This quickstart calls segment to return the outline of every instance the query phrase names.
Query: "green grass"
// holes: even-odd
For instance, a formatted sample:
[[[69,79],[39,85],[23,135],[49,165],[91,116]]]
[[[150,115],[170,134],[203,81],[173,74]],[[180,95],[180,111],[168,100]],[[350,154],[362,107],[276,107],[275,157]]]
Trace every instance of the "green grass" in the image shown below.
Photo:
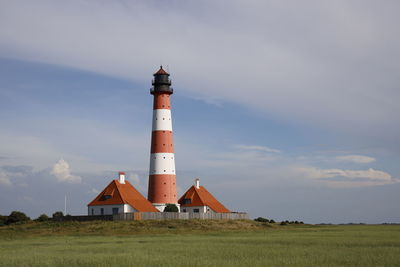
[[[247,221],[147,221],[140,222],[43,223],[45,224],[34,223],[16,226],[0,227],[0,266],[204,266],[400,266],[400,225],[362,225],[328,226],[292,225],[285,226],[271,225]]]

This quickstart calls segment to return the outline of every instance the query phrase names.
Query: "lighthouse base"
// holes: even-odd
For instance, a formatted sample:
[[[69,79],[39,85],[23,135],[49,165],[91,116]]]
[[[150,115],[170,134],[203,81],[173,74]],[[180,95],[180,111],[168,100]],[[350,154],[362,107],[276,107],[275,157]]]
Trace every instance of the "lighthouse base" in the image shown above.
[[[168,204],[173,204],[177,206],[178,208],[178,212],[182,211],[180,209],[180,204],[176,203],[152,203],[153,206],[161,212],[163,212],[165,208],[167,205]]]

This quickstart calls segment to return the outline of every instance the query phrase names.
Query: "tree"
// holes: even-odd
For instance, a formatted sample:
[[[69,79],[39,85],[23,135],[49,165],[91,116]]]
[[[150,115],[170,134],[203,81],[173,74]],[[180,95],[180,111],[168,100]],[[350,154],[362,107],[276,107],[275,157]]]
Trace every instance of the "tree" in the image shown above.
[[[268,223],[271,222],[267,219],[262,217],[259,217],[255,219],[253,220],[255,221]]]
[[[29,221],[30,219],[25,213],[17,211],[12,211],[14,212],[11,212],[6,221],[6,224],[10,224],[14,223],[23,222]]]
[[[167,204],[165,208],[164,207],[164,212],[177,212],[179,211],[178,207],[174,204]]]
[[[35,220],[40,222],[44,222],[49,220],[49,218],[46,214],[42,214],[36,219]]]
[[[53,212],[52,218],[55,219],[59,219],[63,217],[64,215],[62,211],[58,211],[54,213]]]
[[[7,220],[8,216],[6,216],[0,215],[0,226],[1,226],[5,225]]]

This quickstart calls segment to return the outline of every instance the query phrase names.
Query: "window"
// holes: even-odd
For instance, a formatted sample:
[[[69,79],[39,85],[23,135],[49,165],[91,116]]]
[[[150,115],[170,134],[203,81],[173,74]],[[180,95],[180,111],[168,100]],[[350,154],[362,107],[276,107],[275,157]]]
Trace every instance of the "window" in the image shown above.
[[[104,215],[104,208],[101,208],[100,211],[101,215]]]
[[[186,209],[183,209],[183,212],[186,212]]]
[[[91,211],[91,215],[94,215],[94,209],[92,207]]]
[[[199,213],[199,209],[193,209],[194,214],[195,213]]]
[[[112,214],[114,215],[118,214],[119,210],[119,208],[112,208]]]
[[[183,199],[183,204],[191,204],[191,199],[190,198],[187,198]]]
[[[104,195],[104,199],[106,200],[111,198],[111,195]]]

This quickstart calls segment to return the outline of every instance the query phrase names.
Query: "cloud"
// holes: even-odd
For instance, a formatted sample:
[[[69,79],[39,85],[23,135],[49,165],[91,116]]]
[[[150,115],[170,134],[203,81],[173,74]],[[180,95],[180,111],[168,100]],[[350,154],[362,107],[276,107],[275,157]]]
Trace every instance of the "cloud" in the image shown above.
[[[96,194],[96,195],[100,193],[100,191],[94,188],[91,188],[88,192],[88,194]]]
[[[16,180],[22,178],[33,171],[31,166],[20,165],[16,166],[8,165],[2,165],[4,166],[0,166],[0,185],[4,185],[9,186],[14,185],[26,187],[28,185],[25,183],[20,183]],[[11,182],[11,180],[12,179],[15,181]]]
[[[400,182],[400,180],[392,177],[389,173],[380,170],[376,170],[372,168],[365,170],[353,170],[331,169],[322,169],[314,167],[307,167],[304,166],[300,167],[295,167],[293,172],[302,177],[319,181],[326,183],[330,185],[351,186],[369,186],[390,184]],[[330,178],[345,178],[343,179],[332,179]]]
[[[300,3],[280,1],[267,2],[259,1],[245,2],[232,0],[228,6],[222,1],[203,1],[199,3],[174,3],[160,8],[152,1],[82,1],[73,0],[60,3],[48,1],[4,1],[0,6],[2,13],[0,20],[0,56],[60,65],[148,83],[149,75],[160,62],[170,64],[173,79],[183,92],[193,96],[217,101],[238,103],[272,117],[296,123],[311,125],[348,133],[376,136],[380,142],[384,139],[397,140],[400,130],[396,115],[400,113],[400,107],[395,101],[399,96],[399,90],[393,90],[397,85],[400,38],[396,31],[397,13],[400,4],[393,0],[387,4],[338,1],[332,1],[328,4],[305,0]]]
[[[309,168],[301,168],[298,170],[308,173],[309,178],[319,179],[322,178],[343,177],[352,178],[363,178],[377,180],[381,180],[388,181],[392,179],[391,175],[383,171],[375,170],[371,168],[367,170],[353,170],[331,169],[320,169],[311,167]]]
[[[376,159],[372,157],[360,155],[347,155],[345,156],[337,156],[336,159],[340,161],[345,161],[357,163],[370,163],[376,161]]]
[[[62,155],[68,159],[68,163],[74,166],[75,172],[98,172],[116,169],[126,169],[133,162],[137,163],[132,167],[138,169],[142,166],[147,166],[148,162],[148,158],[141,155],[148,153],[149,142],[147,137],[151,127],[147,132],[145,128],[135,129],[134,133],[118,127],[110,127],[110,123],[99,122],[95,120],[83,119],[66,117],[62,117],[63,125],[55,123],[61,119],[59,117],[55,119],[51,118],[22,118],[18,120],[18,124],[27,126],[26,128],[10,127],[7,129],[0,129],[0,147],[11,156],[4,160],[4,165],[17,165],[23,172],[22,165],[28,165],[36,170],[45,169],[54,164],[54,159]],[[34,129],[48,128],[51,124],[51,131],[37,133]],[[132,154],[131,147],[135,147],[136,152]],[[80,131],[71,131],[72,128],[80,129]],[[104,140],[110,140],[110,142],[104,142]],[[60,140],[60,136],[64,137]],[[103,160],[106,156],[107,160]]]
[[[69,164],[65,160],[61,159],[53,166],[51,173],[56,177],[59,182],[77,183],[81,183],[82,180],[80,176],[72,175],[71,172]]]
[[[5,172],[0,170],[0,185],[8,186],[12,185],[11,181],[9,177]]]
[[[270,148],[265,146],[251,145],[238,145],[234,146],[238,149],[247,150],[253,150],[266,152],[271,153],[280,153],[281,151],[279,150]]]

